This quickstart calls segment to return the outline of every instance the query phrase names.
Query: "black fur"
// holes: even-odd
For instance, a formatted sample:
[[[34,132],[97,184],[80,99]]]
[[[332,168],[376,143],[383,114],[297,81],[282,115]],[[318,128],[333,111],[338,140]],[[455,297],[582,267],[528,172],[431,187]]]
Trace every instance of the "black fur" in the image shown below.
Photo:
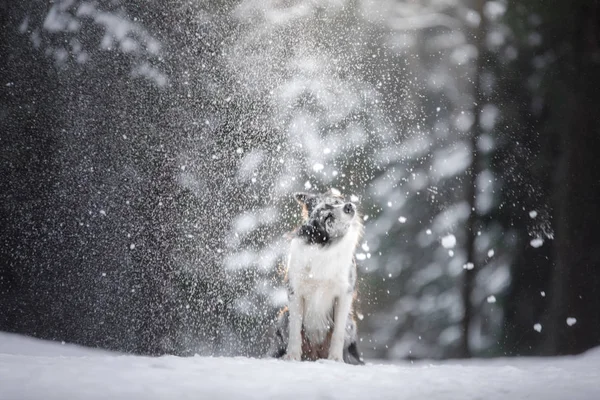
[[[352,342],[348,347],[347,349],[344,349],[344,361],[349,364],[358,365],[364,365],[364,361],[362,361],[358,352],[357,344],[356,342]]]
[[[277,344],[274,350],[274,354],[271,356],[275,358],[279,358],[283,357],[286,353],[286,347],[282,345],[285,343],[285,339],[284,339],[280,328],[278,327],[276,331],[276,336]]]
[[[331,244],[335,239],[330,236],[326,228],[326,223],[330,220],[336,217],[330,212],[334,207],[330,205],[325,205],[321,208],[313,216],[314,206],[309,206],[306,202],[311,218],[296,230],[296,235],[303,238],[307,244],[315,244],[323,246]]]
[[[295,196],[296,200],[304,207],[306,208],[306,211],[309,216],[319,202],[320,198],[316,195],[308,193],[296,193]]]
[[[331,242],[330,237],[325,228],[324,224],[320,224],[318,220],[314,219],[309,221],[305,224],[300,227],[296,232],[297,236],[302,237],[309,244],[315,244],[323,246]]]

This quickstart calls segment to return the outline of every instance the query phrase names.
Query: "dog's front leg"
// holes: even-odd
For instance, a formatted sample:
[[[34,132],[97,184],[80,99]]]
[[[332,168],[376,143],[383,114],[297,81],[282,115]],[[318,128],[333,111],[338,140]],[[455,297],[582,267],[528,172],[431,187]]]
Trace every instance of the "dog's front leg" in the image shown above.
[[[304,299],[297,294],[295,294],[290,296],[289,311],[289,336],[287,350],[284,359],[289,360],[295,360],[299,361],[301,359],[302,345],[302,332],[301,334],[303,319],[304,304]]]
[[[338,297],[334,309],[334,329],[332,335],[331,342],[329,350],[328,359],[338,361],[343,361],[343,349],[345,340],[346,326],[352,303],[352,293],[344,294]]]

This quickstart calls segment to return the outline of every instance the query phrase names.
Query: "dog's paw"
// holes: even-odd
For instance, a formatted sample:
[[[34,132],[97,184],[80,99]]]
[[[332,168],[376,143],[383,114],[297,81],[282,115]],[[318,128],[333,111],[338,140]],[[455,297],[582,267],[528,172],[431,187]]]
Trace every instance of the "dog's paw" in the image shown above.
[[[283,360],[290,361],[300,361],[301,358],[300,353],[292,352],[288,352],[290,353],[286,353],[283,357]]]
[[[343,362],[343,354],[341,353],[337,354],[335,353],[331,353],[330,355],[329,353],[328,360],[330,360],[339,362]]]

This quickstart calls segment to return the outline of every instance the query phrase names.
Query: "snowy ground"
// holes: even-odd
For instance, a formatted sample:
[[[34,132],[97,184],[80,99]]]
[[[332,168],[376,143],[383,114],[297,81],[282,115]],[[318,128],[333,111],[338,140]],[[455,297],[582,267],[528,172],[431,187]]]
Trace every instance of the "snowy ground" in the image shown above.
[[[432,364],[428,363],[352,366],[330,362],[303,363],[264,359],[191,357],[185,358],[170,356],[157,358],[121,355],[69,345],[42,341],[0,332],[0,399],[14,400],[35,399],[242,399],[422,399],[426,400],[449,399],[473,399],[600,400],[600,350],[596,349],[582,356],[565,358],[508,359],[461,361]]]

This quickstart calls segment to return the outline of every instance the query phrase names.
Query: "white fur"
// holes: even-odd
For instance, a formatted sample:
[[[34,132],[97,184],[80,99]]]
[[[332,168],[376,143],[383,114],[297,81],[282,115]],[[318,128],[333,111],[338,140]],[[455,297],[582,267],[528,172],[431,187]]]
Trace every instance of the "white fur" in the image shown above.
[[[312,244],[307,244],[303,238],[297,237],[292,240],[288,264],[288,278],[293,294],[290,298],[289,310],[290,314],[290,334],[287,352],[287,358],[296,360],[300,359],[302,343],[301,334],[302,326],[311,343],[322,343],[333,321],[332,311],[335,306],[336,323],[334,327],[329,354],[330,359],[342,361],[346,324],[352,306],[353,290],[349,278],[353,264],[354,251],[360,235],[360,224],[351,224],[348,232],[334,243],[324,246]]]

